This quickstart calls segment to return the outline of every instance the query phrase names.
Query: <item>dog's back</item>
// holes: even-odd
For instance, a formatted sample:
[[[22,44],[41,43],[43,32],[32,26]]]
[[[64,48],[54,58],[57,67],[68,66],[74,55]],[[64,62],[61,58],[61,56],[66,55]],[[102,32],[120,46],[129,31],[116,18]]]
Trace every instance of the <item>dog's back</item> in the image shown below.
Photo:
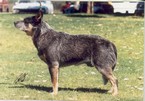
[[[34,38],[35,42],[39,43],[37,48],[40,52],[40,50],[47,51],[47,52],[49,59],[48,59],[51,63],[51,59],[57,61],[59,61],[61,67],[62,66],[77,63],[83,63],[92,64],[89,66],[100,65],[104,65],[107,63],[112,67],[116,62],[117,57],[117,53],[115,45],[109,41],[99,36],[95,35],[70,35],[63,32],[58,32],[54,30],[51,28],[47,28],[47,29],[43,26],[45,28],[46,32],[42,34],[42,30],[40,35],[38,35],[36,33],[36,37]],[[103,61],[99,59],[103,59],[104,63],[103,64],[96,61]],[[40,30],[44,29],[40,27],[41,28]],[[104,60],[107,59],[107,61]],[[44,21],[43,23],[45,23]]]

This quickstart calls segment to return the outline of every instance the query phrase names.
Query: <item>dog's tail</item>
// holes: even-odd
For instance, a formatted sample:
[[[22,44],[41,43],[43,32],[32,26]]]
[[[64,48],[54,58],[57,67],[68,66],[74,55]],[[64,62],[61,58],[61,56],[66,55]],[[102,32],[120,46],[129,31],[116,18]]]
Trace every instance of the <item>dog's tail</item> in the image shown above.
[[[116,47],[112,42],[112,48],[115,55],[114,59],[115,57],[115,62],[113,66],[112,67],[112,72],[114,70],[116,65],[117,59],[117,51]],[[104,76],[102,74],[102,77],[104,85],[106,85],[108,83],[108,79]]]

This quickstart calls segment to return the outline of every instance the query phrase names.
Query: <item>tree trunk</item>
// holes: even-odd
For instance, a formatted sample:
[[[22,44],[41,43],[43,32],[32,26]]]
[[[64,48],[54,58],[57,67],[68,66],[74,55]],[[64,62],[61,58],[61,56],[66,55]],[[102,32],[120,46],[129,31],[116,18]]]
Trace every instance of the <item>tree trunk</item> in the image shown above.
[[[91,13],[90,9],[91,3],[92,2],[88,1],[87,8],[87,14],[90,14]]]
[[[93,14],[94,12],[94,2],[92,1],[93,2],[89,1],[88,0],[87,9],[87,14]]]

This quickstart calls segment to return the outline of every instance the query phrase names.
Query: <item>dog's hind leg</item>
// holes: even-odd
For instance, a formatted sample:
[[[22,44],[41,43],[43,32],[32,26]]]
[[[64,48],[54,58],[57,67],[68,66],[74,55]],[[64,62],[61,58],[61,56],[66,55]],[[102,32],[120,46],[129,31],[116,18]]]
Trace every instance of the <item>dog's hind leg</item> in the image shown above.
[[[113,75],[112,68],[103,68],[97,67],[98,70],[106,80],[107,82],[109,80],[112,86],[110,90],[109,89],[109,93],[112,93],[113,97],[114,96],[118,94],[118,82],[117,78]]]
[[[102,75],[102,77],[104,85],[106,85],[108,82],[108,78],[107,80],[106,76]]]
[[[49,67],[50,77],[51,75],[51,80],[53,88],[53,92],[52,93],[53,95],[57,95],[58,91],[58,78],[59,66],[58,62],[53,62]]]

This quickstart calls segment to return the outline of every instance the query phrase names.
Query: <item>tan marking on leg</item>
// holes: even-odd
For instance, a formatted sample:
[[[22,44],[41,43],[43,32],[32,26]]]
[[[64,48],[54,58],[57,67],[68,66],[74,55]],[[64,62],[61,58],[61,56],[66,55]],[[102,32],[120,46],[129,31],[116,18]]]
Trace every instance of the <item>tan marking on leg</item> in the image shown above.
[[[117,95],[118,93],[117,80],[115,76],[114,75],[110,75],[109,78],[109,80],[112,86],[111,90],[108,92],[111,92],[113,96]]]
[[[112,87],[110,87],[112,88],[108,91],[111,92],[113,96],[117,95],[118,93],[118,83],[116,77],[113,75],[112,70],[111,68],[104,69],[100,68],[98,68],[98,71],[107,78],[110,82]]]
[[[51,80],[53,88],[53,92],[52,93],[53,95],[57,95],[58,91],[58,66],[52,66],[54,67],[49,67],[50,74],[51,76]]]

